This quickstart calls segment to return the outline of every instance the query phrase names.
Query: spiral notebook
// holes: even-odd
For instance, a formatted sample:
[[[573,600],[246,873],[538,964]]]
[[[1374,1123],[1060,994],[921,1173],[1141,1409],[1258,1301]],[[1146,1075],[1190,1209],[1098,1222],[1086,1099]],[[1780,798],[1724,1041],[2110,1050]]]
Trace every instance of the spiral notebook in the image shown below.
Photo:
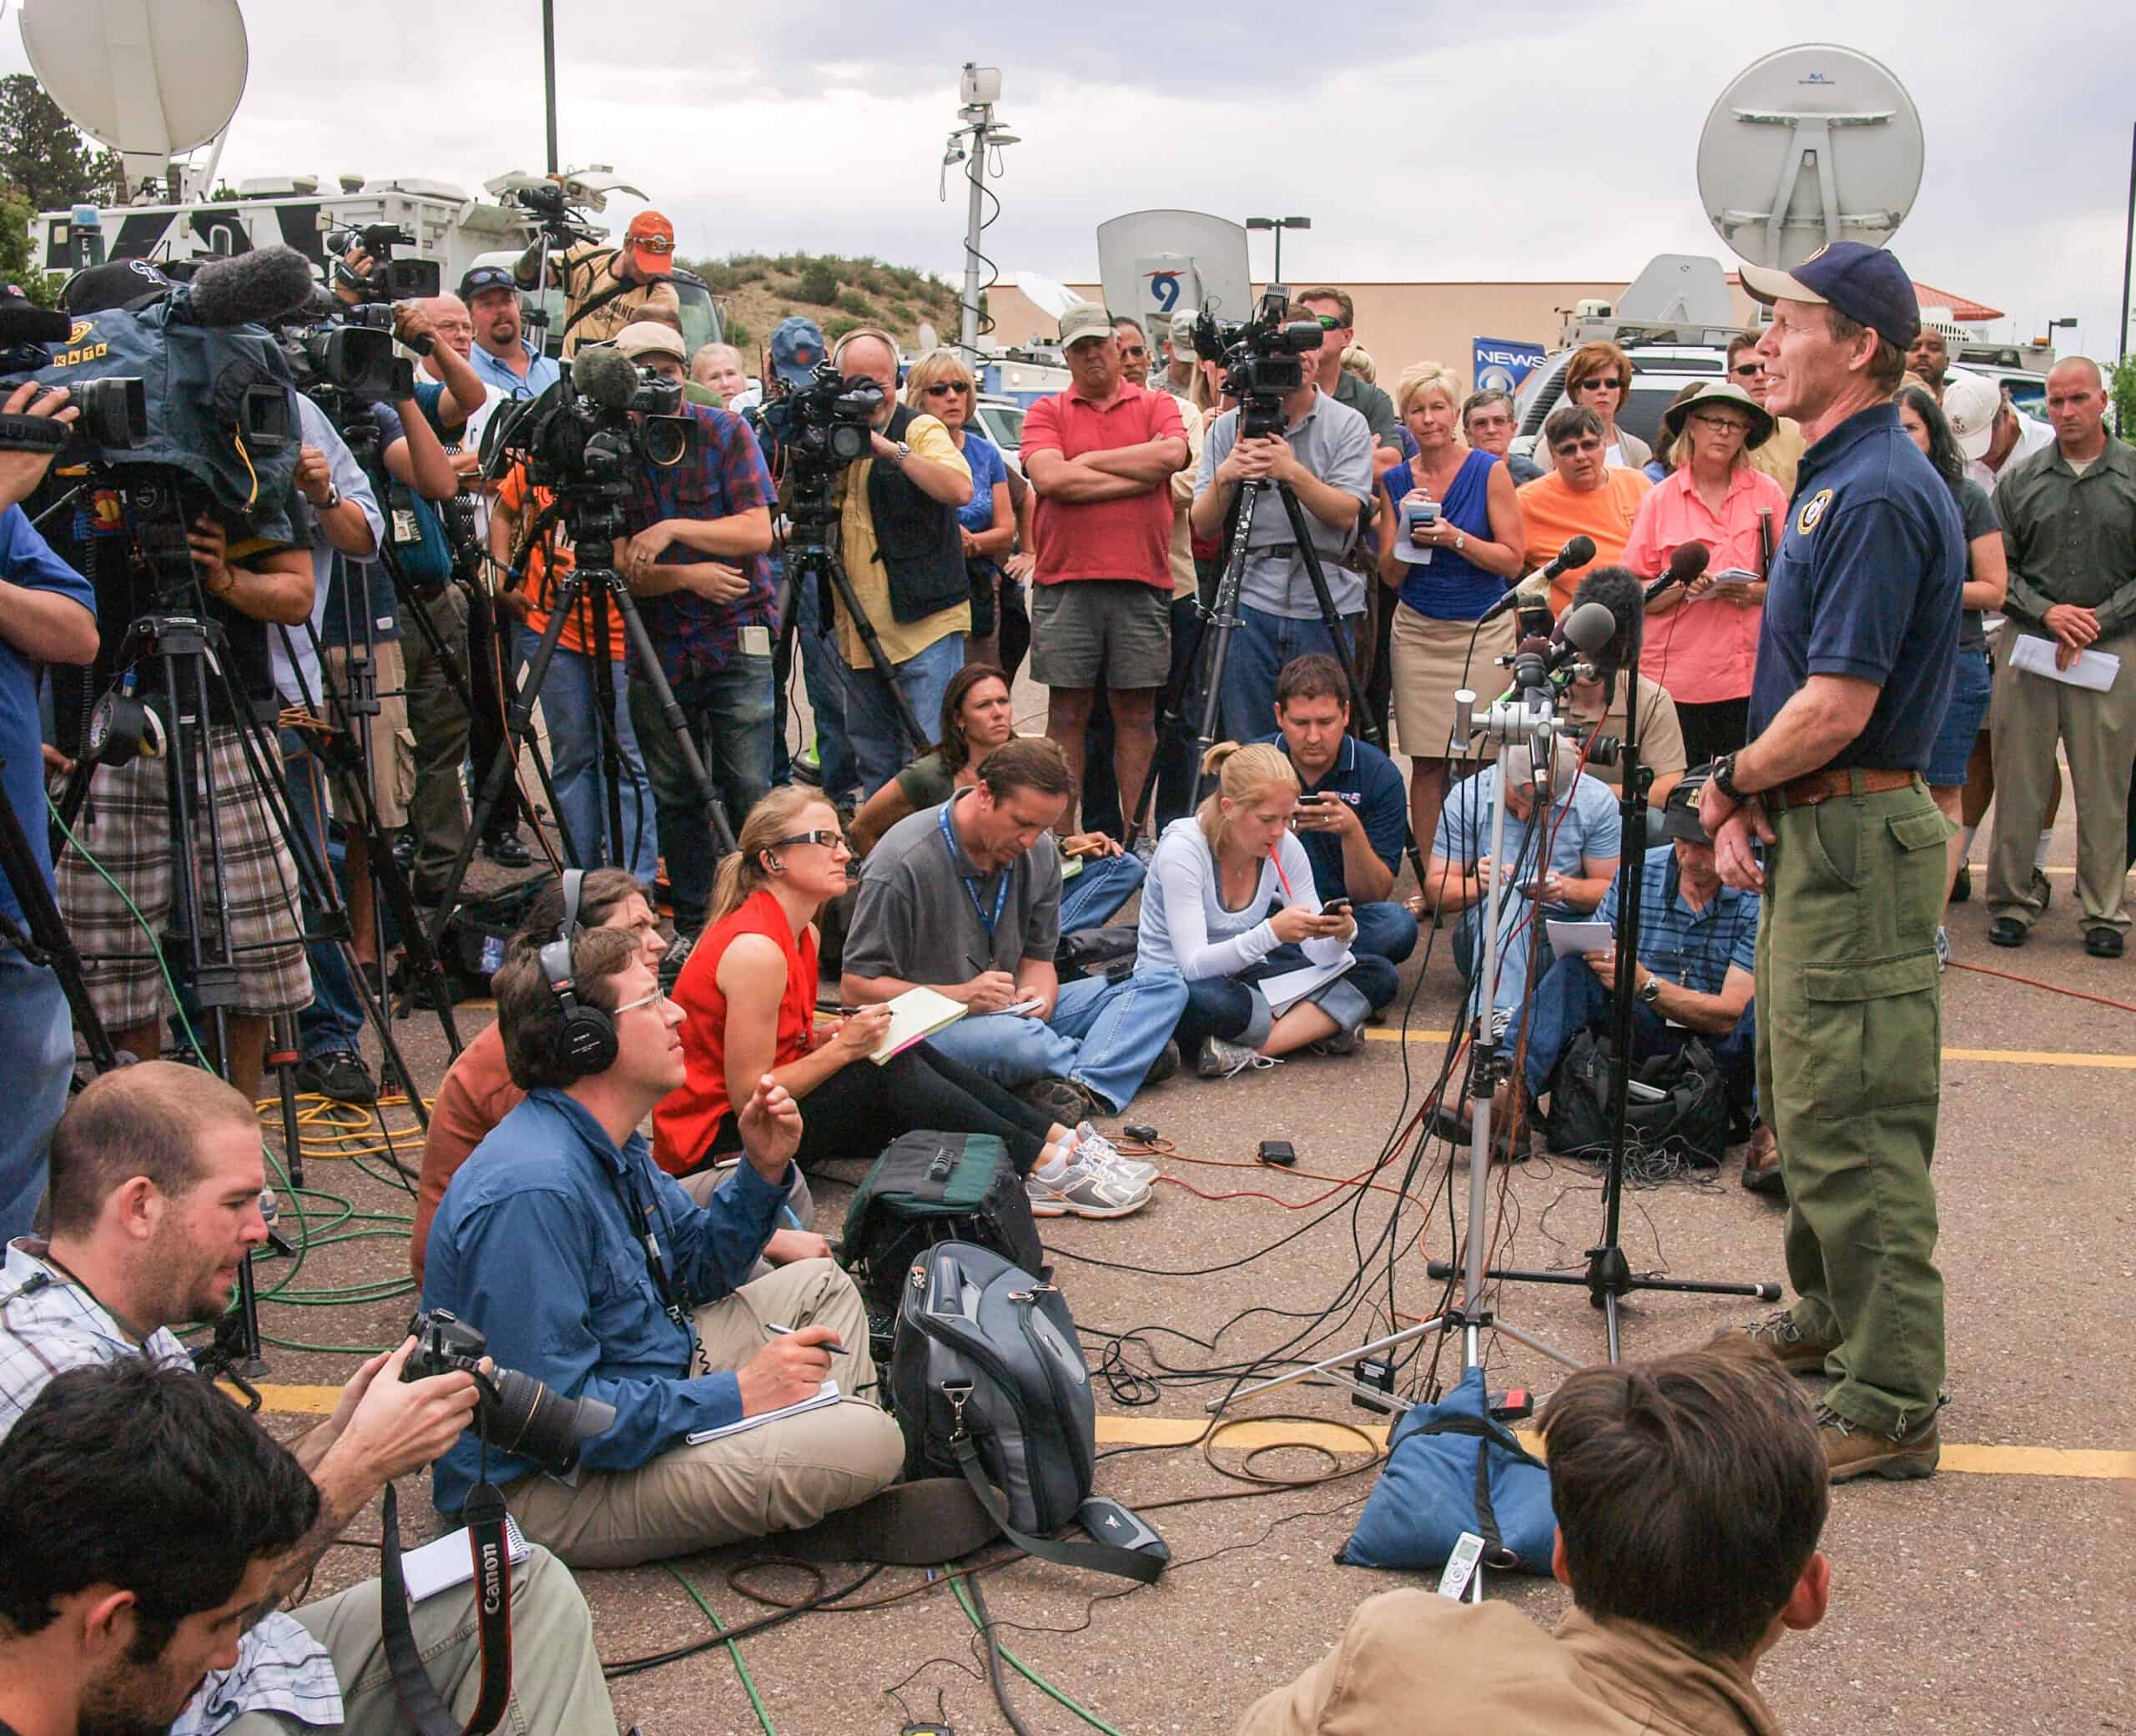
[[[754,1416],[745,1416],[731,1424],[687,1435],[687,1444],[698,1445],[724,1438],[768,1423],[837,1403],[840,1396],[836,1379],[826,1379],[814,1396],[792,1405]]]
[[[882,1065],[899,1054],[965,1016],[967,1009],[964,1004],[924,987],[914,987],[886,1003],[891,1012],[890,1024],[881,1042],[870,1057],[875,1064]]]

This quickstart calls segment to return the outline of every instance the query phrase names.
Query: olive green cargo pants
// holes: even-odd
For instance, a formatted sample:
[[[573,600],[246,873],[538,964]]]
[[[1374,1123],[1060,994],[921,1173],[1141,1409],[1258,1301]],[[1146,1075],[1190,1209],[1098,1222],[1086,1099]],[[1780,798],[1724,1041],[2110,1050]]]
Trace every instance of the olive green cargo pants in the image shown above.
[[[1785,1245],[1796,1325],[1808,1339],[1836,1343],[1825,1366],[1836,1381],[1825,1401],[1836,1415],[1866,1430],[1892,1437],[1915,1427],[1937,1406],[1944,1364],[1944,1286],[1933,1261],[1938,1218],[1931,1175],[1940,1092],[1940,991],[1934,949],[1948,827],[1922,785],[1865,794],[1858,792],[1771,814],[1778,841],[1768,848],[1756,969],[1760,1105],[1776,1138],[1789,1196]]]

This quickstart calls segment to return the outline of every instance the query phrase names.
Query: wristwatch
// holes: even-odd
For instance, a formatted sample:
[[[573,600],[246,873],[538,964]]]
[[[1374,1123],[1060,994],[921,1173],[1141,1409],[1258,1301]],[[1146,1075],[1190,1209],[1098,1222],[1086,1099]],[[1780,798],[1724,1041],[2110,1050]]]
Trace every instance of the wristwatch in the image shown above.
[[[1651,1006],[1659,999],[1661,986],[1661,979],[1656,975],[1650,974],[1647,980],[1635,991],[1636,1000],[1640,1004]]]
[[[901,440],[895,443],[895,459],[900,465],[911,455],[911,448],[907,442]]]
[[[337,486],[330,483],[329,495],[325,501],[318,504],[315,510],[322,512],[334,511],[341,502],[342,497]]]
[[[1458,553],[1465,552],[1465,532],[1457,528],[1453,550]]]
[[[1732,802],[1740,803],[1746,799],[1746,794],[1735,785],[1733,776],[1736,757],[1733,752],[1717,757],[1711,763],[1709,772],[1709,781]]]

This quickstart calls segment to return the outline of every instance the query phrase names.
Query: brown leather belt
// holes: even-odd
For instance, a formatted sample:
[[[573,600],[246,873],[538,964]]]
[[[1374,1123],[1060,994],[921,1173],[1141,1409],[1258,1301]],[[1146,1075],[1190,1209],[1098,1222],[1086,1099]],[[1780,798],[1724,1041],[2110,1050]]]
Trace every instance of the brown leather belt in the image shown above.
[[[1858,768],[1829,768],[1806,774],[1763,794],[1767,805],[1776,811],[1814,806],[1834,797],[1883,793],[1906,787],[1917,781],[1917,774],[1911,770]]]

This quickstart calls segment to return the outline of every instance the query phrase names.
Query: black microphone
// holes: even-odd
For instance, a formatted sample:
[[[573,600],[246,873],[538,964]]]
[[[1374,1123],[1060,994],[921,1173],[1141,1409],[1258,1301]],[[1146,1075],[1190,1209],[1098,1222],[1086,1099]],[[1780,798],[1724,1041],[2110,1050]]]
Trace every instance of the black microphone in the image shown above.
[[[1590,536],[1578,534],[1565,543],[1557,556],[1540,571],[1540,581],[1545,587],[1569,569],[1584,566],[1594,560],[1597,547]],[[1489,621],[1519,606],[1523,598],[1523,591],[1511,588],[1478,618],[1477,625]]]
[[[193,322],[211,327],[251,324],[272,325],[310,304],[315,285],[310,266],[304,255],[291,247],[275,246],[254,250],[203,266],[177,294],[189,308]]]
[[[573,389],[605,410],[617,411],[627,410],[641,384],[637,367],[613,346],[603,345],[580,349],[571,363],[571,377]]]
[[[1680,545],[1670,557],[1667,571],[1644,591],[1642,601],[1650,604],[1674,585],[1688,585],[1705,573],[1712,556],[1710,546],[1694,541]]]
[[[1512,658],[1514,690],[1524,691],[1539,687],[1554,680],[1560,685],[1572,678],[1568,667],[1583,660],[1592,662],[1609,649],[1617,630],[1616,617],[1607,606],[1590,601],[1566,611],[1549,639],[1534,635],[1521,642]]]

